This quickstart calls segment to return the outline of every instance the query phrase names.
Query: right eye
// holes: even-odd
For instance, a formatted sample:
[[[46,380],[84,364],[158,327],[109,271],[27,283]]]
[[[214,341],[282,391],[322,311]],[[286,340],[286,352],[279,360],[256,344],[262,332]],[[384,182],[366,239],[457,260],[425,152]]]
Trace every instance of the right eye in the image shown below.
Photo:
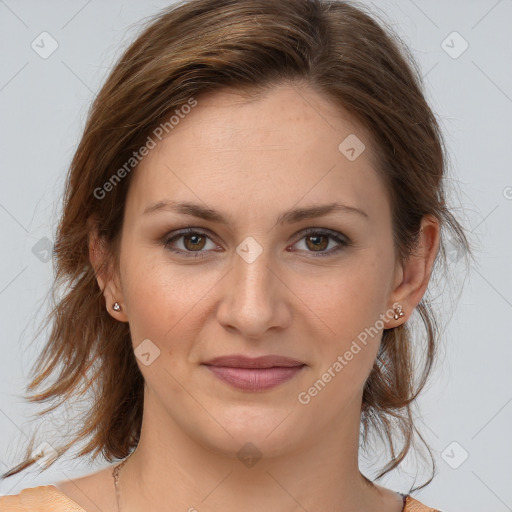
[[[207,234],[194,228],[187,228],[187,229],[173,235],[165,238],[164,243],[164,247],[174,253],[188,257],[196,258],[201,257],[205,257],[203,250],[209,241],[212,245],[211,249],[218,247],[210,238]],[[175,246],[181,244],[182,248],[178,248]]]

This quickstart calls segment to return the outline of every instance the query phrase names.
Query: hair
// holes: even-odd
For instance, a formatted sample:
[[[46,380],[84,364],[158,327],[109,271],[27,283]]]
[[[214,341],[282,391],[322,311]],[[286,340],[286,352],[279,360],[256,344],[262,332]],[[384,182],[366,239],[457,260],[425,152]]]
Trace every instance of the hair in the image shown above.
[[[138,444],[142,422],[144,381],[133,352],[128,324],[116,321],[109,314],[89,256],[89,235],[94,227],[109,252],[101,269],[113,262],[119,265],[119,246],[126,196],[131,179],[129,171],[113,184],[113,170],[123,168],[159,125],[196,96],[227,88],[261,92],[283,83],[304,84],[350,114],[367,132],[376,158],[378,175],[383,179],[391,202],[393,237],[398,259],[406,261],[417,243],[421,220],[426,215],[433,215],[441,225],[441,241],[433,269],[447,264],[446,235],[468,254],[469,244],[463,228],[446,204],[444,185],[447,167],[447,153],[440,127],[425,98],[421,74],[408,49],[383,20],[378,21],[363,8],[341,0],[194,0],[171,5],[149,19],[138,37],[122,54],[91,106],[82,137],[74,154],[66,180],[62,214],[56,231],[54,253],[55,277],[52,290],[68,287],[53,303],[45,325],[52,324],[50,335],[32,371],[33,379],[27,387],[27,399],[32,402],[54,402],[39,415],[45,415],[71,398],[88,392],[93,402],[71,439],[58,449],[52,464],[80,440],[86,443],[78,456],[102,454],[109,461],[127,457]],[[417,434],[428,448],[433,465],[432,477],[421,488],[430,483],[436,472],[431,450],[414,424],[411,407],[426,383],[435,361],[440,335],[439,325],[426,293],[416,309],[425,340],[421,371],[416,371],[412,340],[420,336],[409,326],[402,325],[384,330],[376,361],[363,389],[360,430],[365,444],[372,428],[388,443],[392,457],[376,479],[397,467],[409,452]],[[38,461],[31,453],[33,438],[23,461],[1,477],[12,476]],[[97,194],[110,181],[108,193]]]

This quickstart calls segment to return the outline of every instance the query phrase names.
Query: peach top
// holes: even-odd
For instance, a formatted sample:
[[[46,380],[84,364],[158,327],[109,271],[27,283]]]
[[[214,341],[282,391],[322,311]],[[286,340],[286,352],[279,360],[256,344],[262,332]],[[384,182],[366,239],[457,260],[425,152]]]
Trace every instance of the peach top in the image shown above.
[[[64,494],[53,485],[47,485],[24,489],[19,494],[15,495],[0,496],[0,512],[87,512],[83,508]],[[443,512],[438,510],[424,505],[409,495],[403,496],[404,498],[404,507],[402,512]]]

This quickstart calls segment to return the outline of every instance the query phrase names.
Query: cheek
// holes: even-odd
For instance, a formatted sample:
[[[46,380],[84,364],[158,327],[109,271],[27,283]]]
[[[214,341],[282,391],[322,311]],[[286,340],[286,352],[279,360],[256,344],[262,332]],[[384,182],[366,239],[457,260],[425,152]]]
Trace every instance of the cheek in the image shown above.
[[[345,266],[340,266],[339,271],[331,271],[327,277],[321,280],[321,285],[315,287],[315,293],[310,296],[311,306],[322,312],[322,317],[326,319],[326,322],[338,336],[345,340],[357,336],[360,331],[367,327],[371,327],[385,310],[391,286],[390,274],[386,274],[386,269],[392,265],[387,263],[385,256],[378,258],[367,254],[363,257],[355,258]]]
[[[143,339],[150,339],[163,351],[178,351],[187,344],[189,339],[194,339],[194,335],[201,327],[201,319],[204,315],[204,306],[207,302],[208,291],[213,290],[220,277],[215,270],[197,272],[199,271],[194,265],[184,266],[171,265],[155,248],[132,252],[130,257],[124,260],[124,273],[123,290],[128,312],[133,343],[136,347]]]
[[[185,275],[165,264],[148,264],[143,266],[132,266],[132,276],[126,290],[131,339],[135,354],[139,354],[137,363],[147,385],[154,393],[165,400],[164,396],[170,397],[174,400],[186,402],[188,398],[185,389],[191,386],[189,382],[190,364],[195,362],[197,352],[202,350],[197,340],[201,339],[201,329],[204,329],[204,316],[205,294],[214,284],[213,279],[206,277],[202,279]],[[147,365],[140,354],[148,351],[141,348],[137,350],[139,346],[150,347],[151,359]],[[142,345],[143,340],[150,340],[151,344]]]
[[[372,256],[359,259],[357,264],[349,265],[336,274],[337,278],[324,282],[310,298],[309,307],[323,320],[324,342],[317,345],[321,367],[315,372],[319,375],[327,370],[336,375],[330,388],[344,389],[343,394],[349,390],[361,389],[372,368],[377,355],[384,326],[384,315],[389,315],[387,304],[391,283],[391,274],[382,274],[392,267],[392,255],[382,251],[379,257]],[[331,378],[326,374],[325,379]]]

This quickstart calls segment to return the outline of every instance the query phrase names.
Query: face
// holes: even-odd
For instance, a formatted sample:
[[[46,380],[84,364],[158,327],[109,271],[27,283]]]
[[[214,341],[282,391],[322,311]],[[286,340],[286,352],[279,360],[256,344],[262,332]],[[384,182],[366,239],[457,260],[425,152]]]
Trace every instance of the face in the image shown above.
[[[374,167],[369,139],[347,114],[308,88],[281,84],[251,102],[233,90],[195,98],[198,103],[142,161],[134,172],[127,199],[121,240],[118,296],[123,302],[123,319],[129,322],[134,350],[145,340],[145,364],[136,359],[146,383],[145,412],[215,450],[236,451],[248,440],[270,455],[312,442],[324,432],[341,433],[349,420],[358,422],[363,387],[375,360],[383,328],[393,322],[390,315],[398,274],[393,243],[391,211],[387,193]],[[255,357],[272,354],[292,358],[304,364],[298,371],[280,370],[273,376],[293,376],[267,389],[243,390],[218,377],[205,363],[213,358],[234,354]],[[354,134],[366,147],[357,157],[362,147],[354,142]],[[187,203],[197,208],[177,208],[178,203]],[[340,144],[351,135],[349,148]],[[320,211],[333,204],[341,205],[336,209]]]

